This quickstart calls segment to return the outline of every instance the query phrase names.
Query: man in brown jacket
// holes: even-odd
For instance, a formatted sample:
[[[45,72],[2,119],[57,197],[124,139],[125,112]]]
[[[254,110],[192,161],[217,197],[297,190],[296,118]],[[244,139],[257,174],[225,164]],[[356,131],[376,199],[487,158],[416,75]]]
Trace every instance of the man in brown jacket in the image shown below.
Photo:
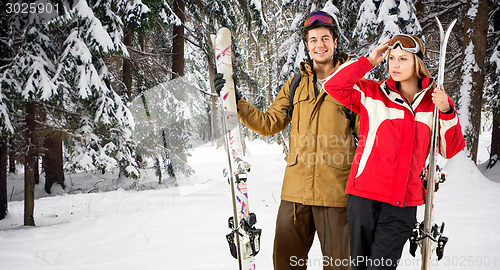
[[[293,78],[289,79],[282,88],[274,102],[266,112],[260,111],[251,105],[237,93],[238,114],[242,122],[249,128],[262,135],[271,135],[283,130],[291,123],[289,145],[290,153],[286,156],[287,165],[284,177],[276,226],[273,255],[274,269],[306,269],[308,265],[321,265],[326,269],[349,269],[349,245],[346,215],[347,197],[344,192],[355,150],[352,129],[344,107],[323,90],[320,82],[337,69],[348,57],[343,53],[334,53],[337,46],[337,31],[333,17],[324,12],[316,12],[307,16],[304,23],[303,38],[312,61],[300,63],[301,80],[294,93],[293,102],[290,101],[290,85]],[[318,235],[324,257],[321,261],[307,261],[308,253],[313,242],[315,231]],[[215,80],[216,90],[220,91],[224,84],[221,74],[217,74]],[[291,117],[287,114],[292,106]]]

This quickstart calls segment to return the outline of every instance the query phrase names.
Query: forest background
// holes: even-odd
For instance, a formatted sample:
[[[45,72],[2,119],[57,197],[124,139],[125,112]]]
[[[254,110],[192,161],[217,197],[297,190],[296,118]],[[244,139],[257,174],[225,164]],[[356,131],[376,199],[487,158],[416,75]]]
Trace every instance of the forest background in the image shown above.
[[[324,10],[335,16],[340,29],[339,48],[354,59],[367,54],[379,43],[395,34],[404,33],[417,35],[425,41],[427,51],[425,61],[434,76],[437,71],[439,32],[434,17],[438,16],[445,27],[455,19],[459,19],[450,38],[446,67],[445,88],[457,107],[466,141],[468,157],[477,163],[478,139],[481,133],[491,133],[489,169],[498,162],[500,150],[500,11],[500,1],[477,0],[439,1],[421,0],[297,1],[287,0],[277,1],[241,0],[226,1],[136,0],[12,1],[2,0],[0,9],[0,220],[7,214],[7,175],[23,169],[25,185],[25,225],[34,225],[33,211],[34,205],[33,188],[43,174],[46,193],[55,183],[65,188],[65,175],[81,172],[104,172],[119,168],[120,176],[134,178],[131,188],[139,187],[141,168],[154,168],[159,182],[175,182],[176,177],[193,173],[186,158],[194,140],[213,141],[220,137],[218,103],[213,91],[214,52],[210,37],[222,26],[229,28],[233,35],[234,67],[239,89],[250,103],[263,110],[269,106],[285,81],[297,71],[298,64],[308,58],[300,36],[301,24],[305,16],[312,11]],[[244,128],[245,135],[250,138],[282,142],[280,136],[262,137]],[[369,74],[369,78],[382,79],[386,76],[383,64]]]

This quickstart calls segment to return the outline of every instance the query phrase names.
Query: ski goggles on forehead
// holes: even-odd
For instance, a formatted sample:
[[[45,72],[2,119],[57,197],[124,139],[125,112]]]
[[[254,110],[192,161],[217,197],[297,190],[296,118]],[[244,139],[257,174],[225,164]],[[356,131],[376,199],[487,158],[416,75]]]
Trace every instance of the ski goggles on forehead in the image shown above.
[[[317,12],[311,14],[305,19],[303,27],[306,28],[311,26],[317,21],[321,24],[325,26],[335,26],[333,17],[323,12]]]
[[[397,35],[392,38],[389,43],[388,49],[392,49],[391,50],[395,48],[399,45],[401,48],[403,50],[416,54],[420,52],[420,48],[416,40],[410,36],[408,35],[400,34],[402,35]]]

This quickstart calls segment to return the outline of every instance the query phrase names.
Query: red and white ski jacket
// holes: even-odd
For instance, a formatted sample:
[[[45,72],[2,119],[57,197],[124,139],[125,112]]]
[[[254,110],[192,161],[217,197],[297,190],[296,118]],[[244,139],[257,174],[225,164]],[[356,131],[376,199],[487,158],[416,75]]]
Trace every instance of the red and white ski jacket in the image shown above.
[[[432,101],[432,78],[425,78],[422,82],[422,90],[415,95],[413,103],[409,105],[398,91],[394,80],[390,79],[383,81],[361,80],[364,75],[372,69],[372,65],[367,58],[362,57],[357,60],[346,63],[340,67],[323,82],[324,88],[328,94],[353,111],[360,114],[360,122],[359,141],[346,188],[346,193],[357,196],[384,202],[401,207],[423,205],[425,195],[423,182],[420,177],[428,155],[433,112],[434,105]],[[451,158],[463,149],[465,144],[457,114],[452,101],[448,98],[453,112],[446,114],[440,113],[439,146],[439,153],[446,158]]]

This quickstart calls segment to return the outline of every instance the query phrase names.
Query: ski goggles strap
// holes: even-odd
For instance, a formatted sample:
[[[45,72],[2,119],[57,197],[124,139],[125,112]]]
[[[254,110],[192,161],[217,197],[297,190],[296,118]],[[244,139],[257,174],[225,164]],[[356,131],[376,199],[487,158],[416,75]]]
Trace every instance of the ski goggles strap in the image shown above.
[[[394,36],[391,40],[390,40],[388,48],[392,50],[398,46],[403,50],[416,54],[419,58],[423,59],[423,54],[419,45],[417,41],[412,37],[409,35],[402,34]]]
[[[333,27],[336,25],[332,16],[325,12],[320,11],[310,14],[305,20],[303,26],[305,28],[312,26],[315,22],[318,22],[324,26],[329,26]]]

